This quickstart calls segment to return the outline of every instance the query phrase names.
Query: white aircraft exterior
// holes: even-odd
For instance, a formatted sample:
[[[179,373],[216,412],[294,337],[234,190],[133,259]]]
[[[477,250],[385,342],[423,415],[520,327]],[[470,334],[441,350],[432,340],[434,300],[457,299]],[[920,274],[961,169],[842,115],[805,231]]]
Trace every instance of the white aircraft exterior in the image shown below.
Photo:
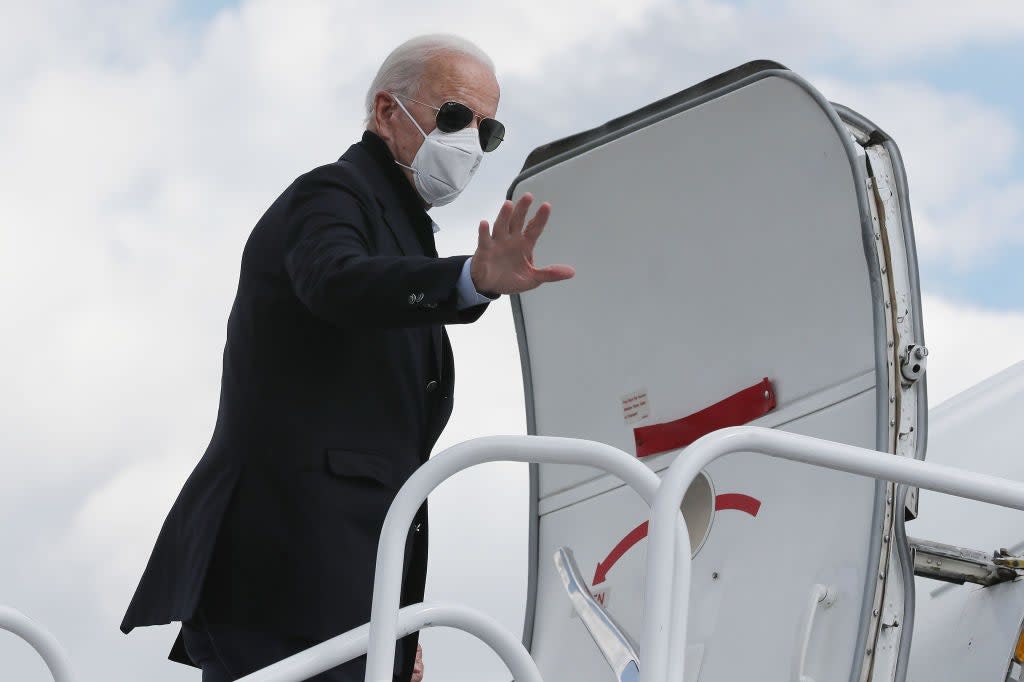
[[[927,413],[927,359],[908,185],[896,143],[865,116],[827,100],[807,82],[776,62],[753,61],[607,124],[536,149],[509,190],[510,199],[531,191],[558,206],[558,221],[539,244],[538,260],[574,263],[576,278],[513,298],[530,436],[460,445],[430,460],[402,490],[386,525],[378,564],[373,623],[246,678],[266,682],[296,680],[370,650],[367,680],[382,682],[394,634],[439,623],[469,629],[497,649],[520,682],[557,681],[731,682],[740,679],[806,682],[1017,682],[1024,606],[1016,553],[1023,550],[1024,458],[1019,458],[1024,364],[1015,366]],[[402,515],[445,476],[477,457],[545,460],[531,465],[530,576],[522,644],[481,615],[441,606],[407,607],[396,620],[389,533],[403,534]],[[684,466],[714,431],[748,425],[822,440],[782,439],[771,457],[742,449],[703,465],[681,503],[692,562],[666,560],[651,502],[668,494],[655,477]],[[70,674],[57,644],[29,620],[0,611],[0,624],[25,636],[47,659],[58,681]],[[665,565],[668,577],[687,577],[680,592],[650,580]],[[789,449],[828,452],[830,464],[815,467]],[[999,506],[922,490],[894,479],[996,502]],[[659,658],[661,636],[674,644]],[[989,475],[978,478],[933,463]]]
[[[998,378],[937,410],[938,428],[929,429],[925,390],[927,359],[907,180],[896,143],[864,116],[824,99],[813,87],[776,63],[749,63],[608,124],[535,150],[509,194],[530,191],[558,203],[559,228],[545,235],[543,260],[577,264],[573,282],[518,297],[516,308],[530,433],[592,439],[635,454],[658,472],[688,455],[684,446],[712,428],[745,422],[918,459],[934,457],[943,463],[1021,481],[1024,464],[1008,470],[1011,448],[1019,448],[1024,370]],[[719,682],[748,678],[823,682],[1009,680],[1020,671],[1012,661],[1024,618],[1024,596],[1013,570],[992,565],[996,547],[1024,548],[1019,512],[931,493],[908,541],[906,521],[919,515],[917,489],[739,452],[712,463],[688,492],[683,505],[693,552],[685,678],[689,682]],[[646,505],[614,478],[582,467],[540,464],[531,476],[534,526],[526,637],[545,680],[610,679],[605,661],[564,596],[564,581],[551,556],[561,546],[570,547],[594,597],[626,633],[643,633]],[[971,566],[951,566],[939,548],[916,539],[986,550]],[[995,585],[959,587],[933,579],[961,580],[964,573]]]
[[[829,103],[807,83],[776,63],[747,64],[605,126],[535,151],[510,194],[530,191],[559,205],[559,228],[545,235],[543,260],[575,263],[578,274],[569,284],[519,298],[517,309],[531,434],[583,437],[636,453],[656,471],[664,470],[704,430],[699,414],[710,409],[709,427],[746,422],[914,458],[923,458],[926,428],[923,336],[912,228],[902,163],[894,143],[862,116]],[[712,464],[691,494],[687,520],[694,552],[686,678],[694,680],[789,679],[798,674],[822,682],[866,680],[898,653],[901,631],[881,626],[903,616],[902,569],[906,562],[893,539],[906,514],[917,508],[914,490],[899,509],[893,484],[754,455],[734,454]],[[539,465],[535,479],[537,571],[531,582],[532,651],[546,679],[600,679],[605,662],[598,656],[581,657],[589,634],[572,624],[551,554],[562,544],[571,547],[582,570],[592,571],[610,614],[630,633],[642,631],[645,547],[639,542],[608,568],[625,538],[649,516],[643,503],[612,478],[581,467]],[[826,585],[835,598],[827,611],[816,615],[807,604],[817,585]],[[646,439],[662,441],[645,452]]]
[[[1024,585],[1018,581],[985,586],[972,583],[958,585],[918,577],[914,635],[908,679],[914,682],[933,680],[989,680],[1019,682],[1024,676],[1020,662],[1024,651],[1017,651],[1024,611]],[[1024,481],[1024,424],[1024,362],[1017,364],[937,406],[930,413],[928,461],[966,467],[974,471]],[[922,491],[919,518],[908,524],[910,535],[983,551],[990,556],[997,550],[1008,549],[1011,555],[1024,551],[1024,531],[1020,512]],[[956,566],[956,559],[948,562],[954,570],[965,570],[968,566]]]

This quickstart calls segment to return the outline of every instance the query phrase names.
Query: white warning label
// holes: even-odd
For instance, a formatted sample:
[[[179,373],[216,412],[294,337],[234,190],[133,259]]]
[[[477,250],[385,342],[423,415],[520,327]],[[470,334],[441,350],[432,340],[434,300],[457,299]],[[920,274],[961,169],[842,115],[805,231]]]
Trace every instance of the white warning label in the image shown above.
[[[630,424],[641,420],[649,416],[650,412],[646,388],[624,395],[621,398],[625,423]]]

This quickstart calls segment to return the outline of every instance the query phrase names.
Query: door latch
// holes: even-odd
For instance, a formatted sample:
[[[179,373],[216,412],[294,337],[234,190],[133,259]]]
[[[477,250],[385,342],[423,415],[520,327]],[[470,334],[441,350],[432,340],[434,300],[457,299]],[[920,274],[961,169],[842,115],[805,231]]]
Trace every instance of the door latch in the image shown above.
[[[922,345],[911,344],[907,346],[901,355],[901,373],[906,384],[913,384],[922,377],[927,368],[928,349]]]

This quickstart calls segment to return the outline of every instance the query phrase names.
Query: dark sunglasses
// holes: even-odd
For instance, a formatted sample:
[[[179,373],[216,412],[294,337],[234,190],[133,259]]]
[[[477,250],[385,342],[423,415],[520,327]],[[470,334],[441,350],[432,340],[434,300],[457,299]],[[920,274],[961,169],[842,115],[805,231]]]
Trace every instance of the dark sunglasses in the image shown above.
[[[481,147],[484,152],[490,152],[497,148],[503,139],[505,132],[505,126],[495,119],[485,117],[475,112],[464,104],[454,101],[446,101],[438,108],[407,96],[390,93],[394,96],[399,96],[435,110],[435,126],[443,132],[448,133],[459,131],[470,125],[475,118],[479,119],[478,129]]]

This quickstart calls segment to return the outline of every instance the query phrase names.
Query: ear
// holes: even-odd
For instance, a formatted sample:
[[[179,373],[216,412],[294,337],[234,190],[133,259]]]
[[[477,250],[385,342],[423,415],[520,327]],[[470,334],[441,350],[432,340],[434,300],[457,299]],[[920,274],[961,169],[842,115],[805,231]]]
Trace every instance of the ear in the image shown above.
[[[372,120],[376,128],[376,132],[382,139],[387,140],[392,139],[392,126],[396,113],[400,113],[394,98],[386,92],[382,91],[378,91],[374,97],[374,108]]]

